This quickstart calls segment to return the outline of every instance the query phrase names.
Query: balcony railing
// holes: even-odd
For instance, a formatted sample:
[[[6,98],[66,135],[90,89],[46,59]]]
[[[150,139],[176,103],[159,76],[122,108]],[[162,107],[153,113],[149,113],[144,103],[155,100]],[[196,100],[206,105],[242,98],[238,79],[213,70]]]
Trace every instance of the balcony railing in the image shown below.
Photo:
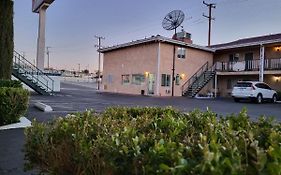
[[[233,72],[246,71],[258,71],[260,66],[260,60],[247,60],[249,61],[233,62],[216,62],[215,65],[217,71]],[[264,69],[267,70],[281,70],[281,58],[279,59],[265,59],[264,64]]]

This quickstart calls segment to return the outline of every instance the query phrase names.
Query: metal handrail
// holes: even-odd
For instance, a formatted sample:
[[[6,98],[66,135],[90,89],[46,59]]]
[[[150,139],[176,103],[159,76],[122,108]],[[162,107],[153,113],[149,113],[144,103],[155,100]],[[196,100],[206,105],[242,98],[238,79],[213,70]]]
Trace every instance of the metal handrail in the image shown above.
[[[48,76],[44,74],[44,72],[31,63],[21,55],[18,52],[14,51],[14,61],[13,63],[16,68],[20,68],[23,69],[24,73],[30,75],[31,75],[32,80],[36,80],[37,84],[41,83],[40,84],[40,86],[42,86],[48,91],[53,92],[54,90],[54,80]],[[40,78],[41,78],[47,82],[43,82],[38,78],[39,76],[40,74]],[[49,80],[52,84],[52,88],[49,87]],[[36,75],[38,76],[33,76]]]
[[[196,81],[197,76],[198,78],[198,73],[200,72],[199,76],[200,75],[207,70],[208,70],[208,63],[209,65],[208,60],[204,65],[199,68],[193,76],[192,76],[183,84],[181,90],[182,88],[182,93],[184,93],[185,89],[187,89],[190,85],[194,83],[194,81]]]

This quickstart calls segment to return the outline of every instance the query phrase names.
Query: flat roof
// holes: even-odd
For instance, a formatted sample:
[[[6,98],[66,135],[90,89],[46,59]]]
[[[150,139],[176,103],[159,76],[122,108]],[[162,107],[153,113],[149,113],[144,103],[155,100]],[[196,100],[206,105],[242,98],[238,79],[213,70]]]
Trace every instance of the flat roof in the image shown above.
[[[205,51],[210,52],[214,52],[216,51],[212,48],[207,47],[203,46],[201,46],[193,44],[187,43],[180,41],[165,37],[159,35],[155,35],[157,36],[154,36],[147,38],[134,41],[122,44],[109,47],[103,48],[99,50],[102,54],[103,53],[119,49],[129,47],[138,45],[147,43],[156,42],[163,42],[171,44],[175,44],[181,46],[188,47]]]

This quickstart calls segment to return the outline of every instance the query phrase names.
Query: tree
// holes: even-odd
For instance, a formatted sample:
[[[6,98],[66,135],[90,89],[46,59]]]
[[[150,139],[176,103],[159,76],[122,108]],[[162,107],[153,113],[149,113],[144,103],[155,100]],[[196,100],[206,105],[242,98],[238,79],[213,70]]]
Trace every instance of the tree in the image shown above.
[[[89,70],[87,69],[86,69],[82,71],[84,74],[89,74]]]
[[[14,46],[14,40],[13,13],[13,8],[14,2],[11,0],[0,0],[0,79],[11,79],[12,69],[13,58]]]

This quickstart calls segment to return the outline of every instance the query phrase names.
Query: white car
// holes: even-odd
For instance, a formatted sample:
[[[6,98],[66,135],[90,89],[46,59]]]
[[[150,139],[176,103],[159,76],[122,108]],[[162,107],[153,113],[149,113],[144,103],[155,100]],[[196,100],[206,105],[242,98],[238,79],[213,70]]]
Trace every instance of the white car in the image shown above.
[[[248,99],[258,102],[256,103],[261,103],[265,100],[269,100],[274,103],[277,101],[277,95],[276,91],[271,88],[267,84],[263,82],[249,81],[239,81],[234,87],[231,94],[234,99],[235,103],[236,102],[240,101],[240,99]]]

